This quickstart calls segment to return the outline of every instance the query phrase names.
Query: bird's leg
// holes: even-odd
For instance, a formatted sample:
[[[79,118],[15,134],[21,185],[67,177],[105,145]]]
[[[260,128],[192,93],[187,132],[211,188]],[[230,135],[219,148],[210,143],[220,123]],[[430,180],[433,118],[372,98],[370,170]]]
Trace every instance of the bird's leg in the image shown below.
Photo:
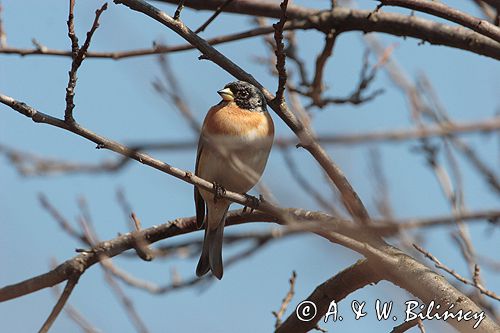
[[[214,192],[214,203],[216,203],[218,199],[222,199],[226,192],[225,188],[221,186],[221,185],[216,182],[213,182]]]
[[[252,213],[256,207],[257,208],[259,205],[259,199],[253,196],[244,193],[242,194],[246,197],[247,201],[251,201],[252,203],[252,207],[251,205],[249,213]],[[244,215],[249,207],[245,205],[242,211],[242,215],[243,213]]]

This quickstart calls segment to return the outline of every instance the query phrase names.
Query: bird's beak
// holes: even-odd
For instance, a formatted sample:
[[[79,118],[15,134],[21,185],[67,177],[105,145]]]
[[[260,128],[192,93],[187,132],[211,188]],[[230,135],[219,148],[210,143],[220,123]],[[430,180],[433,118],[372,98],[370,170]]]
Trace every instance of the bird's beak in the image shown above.
[[[234,95],[230,89],[229,88],[225,88],[223,89],[218,91],[217,93],[221,96],[224,101],[234,101]]]

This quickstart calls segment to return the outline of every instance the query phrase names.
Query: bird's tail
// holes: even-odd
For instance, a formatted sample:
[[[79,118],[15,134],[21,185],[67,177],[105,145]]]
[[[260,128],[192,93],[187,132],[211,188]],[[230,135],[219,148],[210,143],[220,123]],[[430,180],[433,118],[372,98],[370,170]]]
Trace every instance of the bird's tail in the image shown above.
[[[202,252],[196,269],[196,273],[198,277],[205,275],[209,270],[220,280],[223,274],[222,248],[223,238],[223,233],[227,208],[223,213],[222,217],[217,217],[219,222],[215,229],[210,228],[211,225],[208,220],[205,226],[205,232]],[[207,218],[211,219],[212,217],[209,210]]]

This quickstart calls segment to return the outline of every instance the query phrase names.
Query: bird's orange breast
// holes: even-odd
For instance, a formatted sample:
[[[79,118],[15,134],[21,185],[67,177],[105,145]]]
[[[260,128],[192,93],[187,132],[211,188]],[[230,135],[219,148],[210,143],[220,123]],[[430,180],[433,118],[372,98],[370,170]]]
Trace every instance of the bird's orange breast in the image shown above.
[[[272,137],[274,134],[274,127],[273,122],[270,116],[267,112],[257,112],[245,110],[240,108],[233,102],[222,102],[210,109],[204,121],[203,129],[205,133],[213,135],[238,136],[250,136],[257,138]]]

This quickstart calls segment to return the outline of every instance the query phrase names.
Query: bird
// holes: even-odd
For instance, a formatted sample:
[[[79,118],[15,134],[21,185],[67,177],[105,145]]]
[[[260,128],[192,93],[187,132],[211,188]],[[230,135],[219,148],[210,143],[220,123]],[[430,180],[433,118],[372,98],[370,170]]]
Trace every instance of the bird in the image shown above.
[[[213,183],[215,193],[195,186],[194,191],[194,197],[196,212],[196,221],[198,228],[204,227],[205,231],[201,255],[195,273],[200,277],[211,271],[214,276],[220,280],[223,275],[222,246],[223,240],[223,233],[227,212],[232,202],[220,196],[227,190],[234,192],[245,194],[258,182],[265,168],[271,149],[274,137],[274,125],[272,119],[267,110],[266,99],[260,90],[250,83],[243,81],[237,81],[226,84],[222,90],[216,92],[223,98],[219,103],[211,107],[205,117],[202,127],[199,140],[195,168],[195,175]]]

